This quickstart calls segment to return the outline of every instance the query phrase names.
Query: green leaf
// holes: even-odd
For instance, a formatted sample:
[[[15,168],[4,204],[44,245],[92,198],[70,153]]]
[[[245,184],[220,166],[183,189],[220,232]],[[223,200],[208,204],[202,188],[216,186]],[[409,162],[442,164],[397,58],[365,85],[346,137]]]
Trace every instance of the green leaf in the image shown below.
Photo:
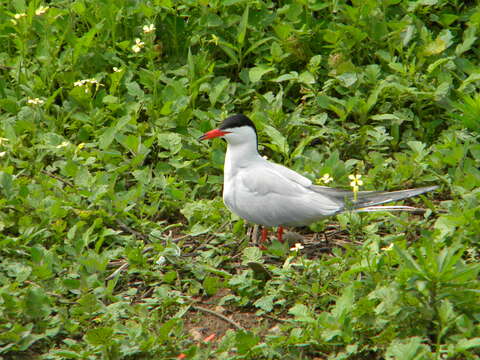
[[[251,82],[255,83],[261,80],[262,76],[270,72],[275,71],[275,68],[267,66],[268,65],[260,65],[253,68],[249,69],[249,78]]]
[[[91,185],[92,181],[92,177],[89,171],[86,167],[82,166],[83,167],[79,167],[74,180],[76,185],[87,188]]]
[[[219,44],[220,48],[233,60],[234,64],[239,64],[239,58],[237,54],[237,50],[236,47],[231,44],[224,41],[220,41]]]
[[[139,147],[141,140],[139,136],[131,135],[126,136],[122,134],[117,133],[116,136],[117,141],[119,141],[121,145],[122,145],[128,150],[135,154],[139,151]]]
[[[454,311],[452,303],[446,299],[442,300],[440,305],[438,309],[439,316],[443,326],[445,326],[449,325],[451,321],[455,319],[456,315]]]
[[[380,121],[389,120],[399,121],[401,120],[397,115],[393,114],[376,114],[378,115],[373,115],[370,117],[372,120],[376,120]]]
[[[258,247],[254,246],[255,247],[248,247],[243,250],[242,259],[242,264],[247,264],[250,262],[254,262],[263,263],[263,255],[261,251]]]
[[[242,16],[238,29],[237,39],[237,43],[242,47],[245,41],[245,38],[247,29],[249,13],[249,6],[247,5]]]
[[[297,80],[298,78],[298,73],[294,71],[290,72],[291,73],[280,75],[280,76],[276,78],[271,80],[271,81],[278,82],[282,82],[286,81]]]
[[[282,57],[282,56],[284,53],[282,49],[282,48],[278,42],[274,42],[271,44],[270,51],[272,56],[274,60],[274,61],[278,62],[281,61]]]
[[[209,99],[212,106],[216,106],[215,105],[220,97],[227,87],[230,81],[228,78],[223,78],[215,84],[213,88],[209,93]]]
[[[354,287],[355,286],[351,285],[344,289],[342,295],[338,298],[334,307],[331,312],[335,318],[339,319],[345,314],[350,312],[353,308],[355,290],[354,292]]]
[[[114,127],[109,127],[100,135],[99,140],[99,147],[104,150],[108,148],[112,142],[118,130]]]
[[[59,358],[70,359],[82,359],[83,357],[83,355],[78,353],[78,352],[66,350],[55,350],[57,351],[52,351],[52,354],[61,357]]]
[[[451,61],[455,59],[455,57],[451,56],[449,57],[447,57],[439,59],[433,63],[428,66],[427,71],[428,73],[432,73],[436,68]]]
[[[309,84],[314,84],[316,81],[314,76],[308,71],[303,71],[299,76],[298,81],[304,84],[311,85]]]
[[[212,296],[216,294],[218,290],[222,288],[222,280],[216,277],[207,276],[203,281],[203,287],[205,291],[208,296]]]
[[[480,348],[480,337],[476,337],[469,339],[463,338],[458,341],[455,346],[455,351],[458,352],[463,352],[470,349],[475,348]]]
[[[104,346],[109,345],[113,338],[113,334],[114,332],[112,328],[108,327],[98,327],[86,331],[85,340],[89,343],[94,346]]]
[[[273,295],[268,295],[261,297],[261,298],[254,302],[254,306],[263,310],[266,312],[271,312],[273,309],[273,301],[275,300],[275,296]]]
[[[260,339],[260,337],[248,331],[238,331],[235,335],[235,344],[237,348],[239,354],[242,355],[247,354],[253,347],[259,343]]]
[[[337,79],[341,81],[342,85],[343,85],[346,87],[350,87],[356,83],[358,79],[358,77],[356,73],[350,72],[345,72],[338,76],[337,75]]]
[[[173,271],[168,271],[168,272],[164,274],[163,279],[164,282],[168,284],[173,284],[177,278],[177,272],[172,270]]]
[[[245,56],[252,52],[259,47],[265,43],[269,42],[275,38],[272,37],[265,37],[267,38],[263,38],[257,41],[248,48],[244,55]]]
[[[458,89],[458,91],[464,91],[468,84],[480,81],[480,72],[476,72],[471,74],[464,80],[463,80],[461,85]]]
[[[104,23],[100,22],[94,25],[82,38],[75,40],[75,45],[73,53],[73,61],[74,65],[78,61],[80,56],[88,52],[89,51],[93,41],[98,32],[104,27]]]
[[[0,185],[2,189],[2,193],[3,193],[5,197],[10,198],[13,194],[13,177],[9,174],[3,171],[0,171]]]
[[[295,304],[294,306],[289,309],[288,313],[294,316],[297,321],[308,323],[314,323],[315,321],[312,314],[309,310],[307,306],[303,304]]]
[[[25,302],[26,310],[28,315],[35,319],[39,319],[49,315],[52,311],[49,298],[43,289],[35,287],[28,289],[27,293],[25,297]]]
[[[140,87],[138,83],[134,81],[132,81],[127,83],[126,83],[125,87],[126,86],[128,94],[140,100],[144,98],[145,96],[144,92],[143,91]]]
[[[200,235],[205,234],[211,231],[212,229],[212,227],[206,226],[200,223],[197,223],[193,225],[187,233],[189,235],[193,237],[199,236]]]
[[[423,270],[419,265],[412,257],[408,252],[395,245],[394,244],[394,248],[397,253],[407,267],[408,268],[413,271],[418,273],[419,274],[424,274]]]
[[[168,150],[170,152],[169,156],[170,156],[177,153],[181,150],[182,146],[182,138],[179,134],[175,133],[159,133],[157,136],[157,140],[159,145],[163,148]]]
[[[173,329],[178,328],[178,326],[180,319],[179,319],[174,318],[167,321],[163,324],[161,326],[159,330],[158,331],[158,339],[161,343],[168,340]]]
[[[475,42],[477,38],[476,34],[477,32],[477,27],[473,25],[471,25],[464,31],[463,38],[463,42],[456,47],[455,53],[457,57],[466,52],[470,50],[472,46]]]
[[[393,341],[387,349],[386,354],[386,359],[391,360],[419,360],[426,358],[422,356],[429,354],[430,350],[427,346],[423,344],[424,340],[419,337],[412,337],[405,339],[397,339]]]
[[[270,137],[272,144],[276,145],[278,150],[284,154],[288,154],[289,150],[288,142],[287,141],[285,137],[278,130],[271,126],[267,125],[265,125],[263,131]]]
[[[452,43],[453,36],[449,30],[443,30],[435,40],[431,42],[426,46],[424,50],[424,54],[427,56],[437,55],[441,53],[447,49]]]

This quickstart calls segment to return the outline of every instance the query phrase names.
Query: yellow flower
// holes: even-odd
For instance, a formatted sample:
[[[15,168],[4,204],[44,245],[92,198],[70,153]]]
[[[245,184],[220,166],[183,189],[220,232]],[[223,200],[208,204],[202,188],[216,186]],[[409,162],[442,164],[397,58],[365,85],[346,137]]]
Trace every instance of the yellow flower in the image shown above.
[[[210,35],[212,36],[212,39],[209,41],[212,42],[216,45],[218,45],[219,40],[219,36],[218,38],[215,34]]]
[[[144,25],[143,28],[143,32],[147,34],[150,33],[154,32],[156,29],[155,25],[153,24],[149,24],[151,25]]]
[[[113,71],[115,72],[119,72],[122,70],[116,67],[113,67]]]
[[[20,18],[25,17],[27,16],[26,13],[18,13],[14,15],[14,18],[17,20],[22,19]]]
[[[48,6],[40,6],[37,10],[36,8],[35,14],[38,16],[45,14],[46,12],[49,8]]]
[[[355,175],[351,174],[350,176],[349,174],[349,179],[353,181],[350,182],[350,186],[352,187],[354,195],[354,201],[357,201],[357,195],[359,190],[359,186],[363,185],[363,181],[361,179],[362,175]]]
[[[358,175],[358,174],[356,175],[349,175],[349,179],[352,180],[350,184],[351,187],[358,186],[356,187],[363,185],[363,181],[361,179],[362,175]]]

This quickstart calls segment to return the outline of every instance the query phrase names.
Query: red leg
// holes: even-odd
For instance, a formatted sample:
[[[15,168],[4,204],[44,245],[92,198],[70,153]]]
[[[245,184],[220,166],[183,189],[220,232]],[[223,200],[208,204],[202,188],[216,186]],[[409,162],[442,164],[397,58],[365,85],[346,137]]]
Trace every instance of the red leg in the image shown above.
[[[284,242],[283,239],[283,227],[281,226],[278,227],[277,236],[278,240],[282,243]]]
[[[267,228],[263,227],[265,228],[262,228],[261,241],[261,243],[264,243],[266,240],[268,232]]]

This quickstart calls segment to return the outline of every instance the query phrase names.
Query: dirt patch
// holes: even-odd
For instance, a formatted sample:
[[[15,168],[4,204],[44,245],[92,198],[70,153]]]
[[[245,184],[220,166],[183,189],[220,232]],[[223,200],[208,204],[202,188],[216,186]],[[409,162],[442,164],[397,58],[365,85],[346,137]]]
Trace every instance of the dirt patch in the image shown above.
[[[236,330],[244,329],[247,330],[258,329],[260,333],[264,333],[276,325],[277,322],[273,319],[261,316],[257,316],[255,311],[243,311],[236,309],[234,310],[227,306],[223,306],[219,305],[220,300],[225,296],[231,294],[230,289],[221,289],[218,293],[211,297],[207,298],[197,298],[195,304],[189,312],[190,316],[185,317],[185,328],[194,341],[201,341],[215,333],[215,339],[220,339],[229,329]]]

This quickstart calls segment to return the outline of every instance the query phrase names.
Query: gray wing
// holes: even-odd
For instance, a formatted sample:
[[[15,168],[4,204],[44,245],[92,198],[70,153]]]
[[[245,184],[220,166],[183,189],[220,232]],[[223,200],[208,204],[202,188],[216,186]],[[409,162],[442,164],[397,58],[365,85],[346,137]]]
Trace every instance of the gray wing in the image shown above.
[[[279,167],[259,165],[243,172],[238,177],[235,202],[231,209],[240,216],[252,222],[268,226],[287,225],[301,225],[310,223],[322,217],[335,214],[342,208],[342,203],[331,197],[311,190],[311,181],[294,172],[285,171],[282,166],[279,172]]]
[[[290,169],[282,165],[266,161],[268,167],[275,171],[277,174],[282,176],[290,180],[307,188],[311,186],[312,184],[311,180],[310,180],[302,175],[293,170]]]

